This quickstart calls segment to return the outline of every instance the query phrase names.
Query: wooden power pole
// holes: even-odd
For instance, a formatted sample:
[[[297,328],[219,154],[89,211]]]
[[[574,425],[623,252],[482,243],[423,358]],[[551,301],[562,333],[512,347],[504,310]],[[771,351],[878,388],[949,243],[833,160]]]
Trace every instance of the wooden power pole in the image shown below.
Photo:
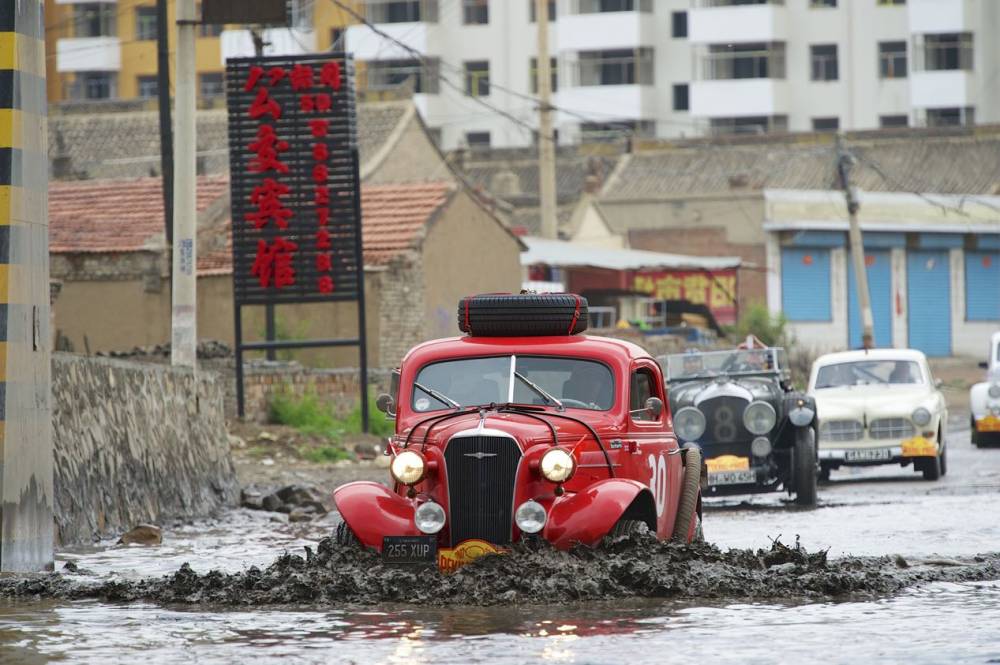
[[[849,232],[850,248],[855,278],[855,286],[863,324],[862,345],[865,351],[874,347],[874,324],[865,261],[862,235],[857,217],[859,206],[855,189],[850,185],[850,170],[855,160],[844,147],[840,135],[837,139],[838,171],[839,179],[846,198],[849,220]]]
[[[555,153],[555,138],[553,130],[551,99],[551,67],[548,44],[549,29],[548,0],[534,0],[537,26],[537,64],[536,71],[539,102],[539,135],[538,139],[539,157],[539,187],[541,220],[540,235],[544,238],[557,239],[557,199]]]

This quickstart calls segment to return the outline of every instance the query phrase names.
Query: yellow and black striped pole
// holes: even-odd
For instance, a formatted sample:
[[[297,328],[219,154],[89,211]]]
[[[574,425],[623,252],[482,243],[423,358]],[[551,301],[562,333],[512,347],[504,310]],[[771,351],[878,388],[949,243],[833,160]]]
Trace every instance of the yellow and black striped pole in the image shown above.
[[[53,563],[53,463],[50,384],[48,219],[47,214],[47,144],[43,0],[0,0],[0,571],[41,571]]]

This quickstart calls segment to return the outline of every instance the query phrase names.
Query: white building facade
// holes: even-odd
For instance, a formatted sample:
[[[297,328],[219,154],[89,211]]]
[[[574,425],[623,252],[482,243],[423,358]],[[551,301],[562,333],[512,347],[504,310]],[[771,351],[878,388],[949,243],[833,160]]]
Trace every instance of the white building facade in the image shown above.
[[[734,132],[863,130],[884,127],[964,125],[1000,122],[1000,86],[993,85],[1000,72],[1000,2],[988,0],[550,0],[550,54],[556,64],[554,101],[561,144],[627,135],[664,138]],[[363,10],[375,26],[421,54],[419,58],[362,24],[347,28],[347,47],[363,65],[369,90],[411,84],[424,119],[445,148],[531,146],[537,124],[534,78],[537,35],[533,0],[365,0]]]

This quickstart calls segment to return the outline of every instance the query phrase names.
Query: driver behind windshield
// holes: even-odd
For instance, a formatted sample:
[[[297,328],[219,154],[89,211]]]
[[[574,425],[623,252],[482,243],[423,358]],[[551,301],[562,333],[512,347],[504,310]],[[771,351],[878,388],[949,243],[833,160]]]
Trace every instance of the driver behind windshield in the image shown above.
[[[566,406],[580,406],[572,401],[583,403],[588,408],[602,410],[609,409],[614,402],[613,389],[610,379],[610,374],[602,366],[591,363],[576,363],[569,377],[563,385],[562,394],[563,399],[571,401]]]

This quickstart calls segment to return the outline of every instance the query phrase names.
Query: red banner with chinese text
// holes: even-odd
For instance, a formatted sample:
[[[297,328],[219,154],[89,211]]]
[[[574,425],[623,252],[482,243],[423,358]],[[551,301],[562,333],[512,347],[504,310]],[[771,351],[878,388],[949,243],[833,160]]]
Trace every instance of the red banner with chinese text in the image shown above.
[[[661,300],[686,300],[692,303],[706,305],[720,325],[734,324],[736,320],[737,273],[735,269],[711,271],[660,270],[654,271],[638,271],[631,275],[632,288],[636,291],[648,294],[652,297]]]
[[[234,296],[237,304],[274,304],[357,299],[362,267],[353,60],[341,53],[325,54],[227,59],[226,83],[229,124]]]

